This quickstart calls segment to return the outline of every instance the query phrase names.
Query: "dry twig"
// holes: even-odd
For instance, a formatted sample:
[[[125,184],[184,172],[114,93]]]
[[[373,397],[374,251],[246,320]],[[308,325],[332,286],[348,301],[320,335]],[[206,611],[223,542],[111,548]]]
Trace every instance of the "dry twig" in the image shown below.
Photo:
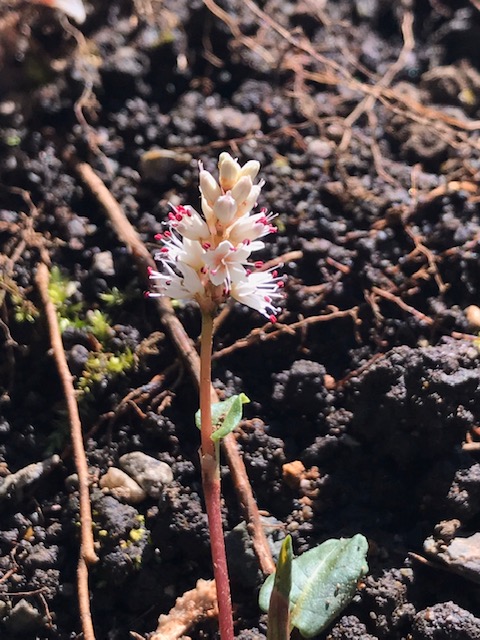
[[[50,298],[48,289],[49,281],[49,271],[45,263],[40,263],[36,275],[36,281],[44,307],[48,326],[53,354],[61,381],[66,402],[69,417],[74,460],[78,476],[80,509],[80,533],[81,537],[80,554],[77,572],[79,605],[84,640],[95,640],[95,636],[91,617],[88,584],[88,566],[98,561],[94,548],[91,508],[89,492],[89,477],[88,466],[83,441],[82,428],[71,375],[68,366],[64,350],[55,307]]]

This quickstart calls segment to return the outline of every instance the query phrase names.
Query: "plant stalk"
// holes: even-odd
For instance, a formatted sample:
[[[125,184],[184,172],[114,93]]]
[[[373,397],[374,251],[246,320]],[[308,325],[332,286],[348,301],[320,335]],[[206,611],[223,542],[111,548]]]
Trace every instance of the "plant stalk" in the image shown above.
[[[221,513],[221,498],[220,465],[218,449],[211,438],[213,430],[211,408],[211,370],[213,326],[213,314],[202,311],[202,321],[200,363],[200,401],[201,423],[201,450],[200,454],[204,495],[207,513],[213,566],[219,612],[219,626],[221,640],[234,640],[233,618],[229,580]]]

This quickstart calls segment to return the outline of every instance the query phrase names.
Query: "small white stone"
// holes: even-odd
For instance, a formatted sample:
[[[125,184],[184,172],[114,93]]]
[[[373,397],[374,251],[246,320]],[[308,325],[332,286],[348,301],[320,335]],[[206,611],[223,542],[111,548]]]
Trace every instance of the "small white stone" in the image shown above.
[[[137,504],[145,500],[147,496],[146,492],[142,488],[136,481],[119,468],[111,467],[107,472],[100,480],[99,485],[104,491],[109,493],[119,500],[122,500],[129,504]]]
[[[120,467],[139,484],[148,495],[153,498],[159,498],[163,491],[165,485],[172,483],[173,479],[173,473],[171,469],[167,464],[141,452],[137,451],[122,455],[119,460]]]

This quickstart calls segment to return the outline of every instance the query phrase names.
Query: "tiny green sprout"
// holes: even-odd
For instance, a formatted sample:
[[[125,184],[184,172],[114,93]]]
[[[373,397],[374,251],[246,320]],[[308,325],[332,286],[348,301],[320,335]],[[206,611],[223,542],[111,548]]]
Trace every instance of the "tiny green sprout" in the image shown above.
[[[57,309],[62,308],[68,303],[70,299],[77,291],[78,285],[63,274],[58,266],[53,266],[50,272],[49,293],[50,298]]]
[[[34,323],[39,314],[38,310],[28,299],[24,298],[17,294],[12,294],[11,297],[14,309],[14,317],[16,322],[21,323],[27,322],[30,323]]]
[[[290,596],[290,605],[291,625],[299,630],[303,638],[312,638],[324,630],[351,601],[356,591],[358,582],[368,571],[366,559],[369,544],[364,536],[357,534],[351,538],[331,539],[292,560],[291,572],[292,584]],[[276,573],[267,578],[260,592],[259,603],[263,611],[268,612],[272,594],[276,584]]]
[[[101,384],[105,381],[119,375],[123,375],[135,366],[135,356],[132,350],[127,348],[124,352],[116,354],[100,352],[91,353],[88,358],[83,372],[78,381],[77,388],[83,393],[92,393],[95,386]]]
[[[20,136],[13,134],[7,136],[5,141],[8,147],[16,147],[20,145],[21,141],[21,140]]]
[[[113,286],[109,291],[99,294],[99,298],[109,307],[114,307],[123,305],[127,299],[126,294],[117,287]]]
[[[111,326],[111,322],[107,315],[98,309],[87,311],[87,330],[92,334],[104,345],[112,336],[114,332]]]

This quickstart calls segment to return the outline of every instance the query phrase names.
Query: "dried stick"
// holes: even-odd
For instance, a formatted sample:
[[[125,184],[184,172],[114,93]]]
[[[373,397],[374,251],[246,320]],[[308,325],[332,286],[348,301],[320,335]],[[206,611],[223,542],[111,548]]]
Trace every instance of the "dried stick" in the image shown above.
[[[80,614],[84,640],[95,640],[95,636],[91,617],[88,584],[88,566],[98,561],[94,548],[91,507],[89,491],[89,477],[88,466],[83,441],[82,428],[72,380],[72,376],[69,370],[64,350],[55,307],[50,297],[48,289],[49,281],[49,270],[45,263],[40,263],[37,270],[36,281],[44,307],[48,326],[53,353],[63,389],[69,418],[74,461],[78,476],[80,511],[80,535],[81,539],[79,560],[77,572],[77,583]]]
[[[155,261],[135,230],[126,217],[118,203],[90,165],[71,158],[76,171],[84,183],[104,209],[119,240],[124,243],[132,254],[140,274],[148,284],[147,267],[156,268]],[[269,574],[275,570],[275,565],[266,539],[258,509],[242,458],[238,450],[238,446],[233,435],[229,434],[222,442],[230,470],[233,483],[246,520],[248,529],[252,537],[252,542],[262,573]],[[183,359],[186,363],[192,376],[198,385],[200,377],[200,360],[192,342],[172,309],[170,302],[165,298],[154,298],[161,319]],[[218,396],[212,387],[211,392],[212,402],[218,402]]]

